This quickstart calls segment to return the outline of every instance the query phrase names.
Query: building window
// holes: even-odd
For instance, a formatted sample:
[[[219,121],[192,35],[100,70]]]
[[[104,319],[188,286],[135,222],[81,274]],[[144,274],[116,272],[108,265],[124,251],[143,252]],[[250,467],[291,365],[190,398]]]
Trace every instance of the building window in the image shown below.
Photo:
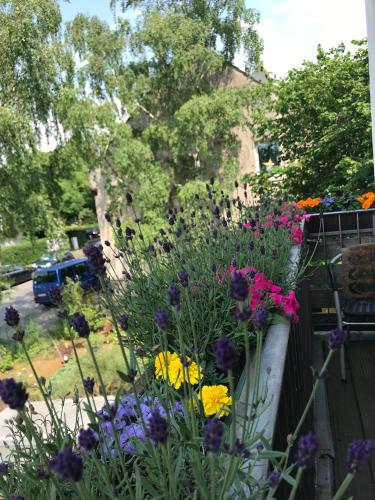
[[[265,170],[270,164],[276,165],[280,165],[280,153],[278,144],[274,142],[264,143],[258,144],[256,148],[258,153],[260,170],[261,171]]]

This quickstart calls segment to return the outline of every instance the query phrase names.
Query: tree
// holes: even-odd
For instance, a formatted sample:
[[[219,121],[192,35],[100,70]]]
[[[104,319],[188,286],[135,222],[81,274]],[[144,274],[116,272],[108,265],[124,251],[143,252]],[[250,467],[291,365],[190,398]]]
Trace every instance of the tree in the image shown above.
[[[114,29],[96,18],[79,15],[67,28],[66,39],[71,48],[81,59],[73,103],[64,106],[63,126],[71,131],[78,148],[94,166],[99,166],[105,176],[107,188],[116,205],[122,204],[126,189],[135,190],[144,215],[155,210],[145,187],[145,179],[153,178],[153,195],[166,203],[186,182],[207,179],[213,174],[221,177],[222,182],[232,176],[235,169],[238,146],[233,127],[247,125],[243,110],[248,102],[248,89],[218,89],[219,78],[230,65],[236,52],[243,46],[247,52],[246,64],[249,69],[258,64],[262,44],[254,29],[259,17],[241,1],[190,1],[181,2],[158,1],[154,2],[131,1],[122,3],[123,9],[137,7],[143,9],[136,26],[131,27],[120,17]],[[87,81],[90,85],[91,103],[87,103]],[[85,124],[80,123],[82,113],[75,111],[80,107],[85,116]],[[86,133],[88,141],[82,140]]]
[[[89,208],[78,187],[74,197],[68,194],[76,179],[82,188],[82,175],[100,168],[113,203],[121,213],[126,191],[137,192],[138,208],[149,222],[155,220],[155,207],[168,204],[186,182],[204,181],[214,173],[225,181],[236,168],[237,141],[232,128],[247,125],[243,109],[248,101],[247,89],[218,89],[218,78],[230,65],[236,52],[242,47],[246,54],[246,65],[249,70],[258,64],[262,44],[255,30],[259,15],[246,7],[244,0],[187,0],[182,2],[160,1],[122,1],[122,8],[142,7],[142,14],[135,25],[131,25],[121,16],[115,18],[112,27],[98,18],[80,15],[63,27],[57,0],[0,0],[0,156],[2,164],[0,179],[1,222],[4,232],[25,231],[32,236],[36,228],[47,224],[51,214],[68,219]],[[49,154],[38,151],[42,128],[57,139],[57,148]],[[17,202],[24,199],[23,207]]]
[[[83,184],[83,176],[88,177],[87,165],[75,157],[75,152],[64,139],[59,122],[58,105],[65,93],[72,88],[75,74],[74,53],[66,49],[61,30],[61,17],[59,7],[55,0],[0,0],[0,208],[1,231],[4,236],[22,232],[33,238],[36,230],[42,229],[47,233],[53,231],[57,221],[61,226],[62,220],[82,218],[82,213],[93,214],[93,202],[87,179]],[[59,144],[54,152],[46,153],[40,151],[41,143],[46,142],[50,137]],[[67,213],[68,206],[66,189],[69,185],[71,199],[74,203],[74,213]],[[68,180],[71,175],[79,179],[80,188]]]
[[[268,88],[269,96],[267,113],[263,113],[263,126],[260,133],[280,144],[282,153],[282,159],[289,163],[283,170],[283,188],[296,197],[331,194],[339,192],[362,192],[373,187],[373,170],[371,136],[371,117],[369,88],[368,55],[365,41],[353,42],[356,48],[355,52],[348,52],[343,44],[326,52],[319,46],[316,62],[305,61],[300,68],[290,70],[285,80],[273,82]]]

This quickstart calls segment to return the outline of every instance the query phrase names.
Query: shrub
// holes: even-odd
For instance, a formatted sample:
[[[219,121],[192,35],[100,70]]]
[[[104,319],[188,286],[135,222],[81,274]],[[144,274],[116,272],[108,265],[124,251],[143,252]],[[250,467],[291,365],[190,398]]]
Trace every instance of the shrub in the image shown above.
[[[42,254],[47,251],[47,243],[46,239],[37,239],[33,241],[23,241],[19,243],[6,247],[0,249],[0,260],[1,264],[30,265],[35,261],[39,259]]]

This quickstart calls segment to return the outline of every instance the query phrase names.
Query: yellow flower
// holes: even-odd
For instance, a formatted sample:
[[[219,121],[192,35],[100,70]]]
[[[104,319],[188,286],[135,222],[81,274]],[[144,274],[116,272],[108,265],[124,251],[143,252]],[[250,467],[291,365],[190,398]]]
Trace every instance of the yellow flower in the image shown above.
[[[171,363],[178,358],[177,354],[175,353],[171,353],[169,351],[165,352],[162,352],[157,355],[155,359],[155,374],[156,378],[163,378],[165,381],[167,378],[167,365],[168,367],[168,372],[170,369]]]
[[[179,389],[184,382],[188,382],[192,385],[196,385],[203,377],[203,372],[201,368],[187,356],[185,358],[184,365],[181,361],[181,358],[176,353],[164,352],[158,354],[155,360],[155,372],[156,378],[162,378],[169,381],[176,389]],[[168,370],[167,372],[166,365],[168,365]]]
[[[229,408],[232,404],[232,397],[227,395],[228,391],[227,387],[223,385],[215,385],[213,386],[203,386],[200,393],[198,397],[202,402],[204,409],[205,415],[208,416],[215,415],[219,412],[219,417],[229,414]]]

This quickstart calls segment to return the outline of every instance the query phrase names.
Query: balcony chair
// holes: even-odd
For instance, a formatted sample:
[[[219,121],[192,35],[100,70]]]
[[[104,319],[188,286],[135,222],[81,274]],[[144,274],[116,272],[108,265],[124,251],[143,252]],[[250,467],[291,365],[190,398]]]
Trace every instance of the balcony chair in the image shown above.
[[[339,328],[346,330],[347,335],[346,340],[349,339],[350,330],[356,327],[371,326],[375,326],[375,244],[371,243],[349,247],[344,249],[330,261],[328,268],[328,272],[333,293],[337,317],[337,324]],[[340,362],[341,380],[346,382],[346,365],[345,344],[340,349]],[[337,277],[337,265],[341,264],[341,279],[339,283]],[[339,289],[342,284],[342,290]]]

